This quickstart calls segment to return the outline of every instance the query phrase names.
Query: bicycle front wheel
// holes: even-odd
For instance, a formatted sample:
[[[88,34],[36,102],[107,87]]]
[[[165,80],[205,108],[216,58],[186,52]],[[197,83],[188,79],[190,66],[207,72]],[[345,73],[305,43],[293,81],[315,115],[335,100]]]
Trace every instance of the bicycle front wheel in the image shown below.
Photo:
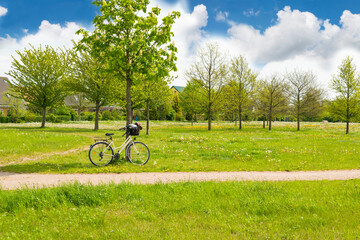
[[[138,142],[134,142],[128,146],[126,150],[126,154],[130,162],[137,165],[145,165],[148,161],[150,157],[150,152],[148,148],[144,143]]]
[[[108,143],[104,142],[97,142],[90,147],[89,152],[89,158],[92,163],[97,166],[105,166],[107,165],[112,161],[114,156],[114,152],[112,148]]]

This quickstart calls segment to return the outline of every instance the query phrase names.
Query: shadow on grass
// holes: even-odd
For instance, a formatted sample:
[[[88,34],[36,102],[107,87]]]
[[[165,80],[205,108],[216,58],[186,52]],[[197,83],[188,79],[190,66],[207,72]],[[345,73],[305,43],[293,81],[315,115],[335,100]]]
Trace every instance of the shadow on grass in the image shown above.
[[[145,169],[138,166],[134,166],[134,165],[124,160],[118,160],[106,166],[102,167],[92,165],[90,161],[88,162],[64,163],[55,164],[53,163],[41,163],[39,162],[35,163],[15,164],[3,166],[0,167],[0,172],[17,173],[79,173],[108,173],[133,172],[141,172]]]

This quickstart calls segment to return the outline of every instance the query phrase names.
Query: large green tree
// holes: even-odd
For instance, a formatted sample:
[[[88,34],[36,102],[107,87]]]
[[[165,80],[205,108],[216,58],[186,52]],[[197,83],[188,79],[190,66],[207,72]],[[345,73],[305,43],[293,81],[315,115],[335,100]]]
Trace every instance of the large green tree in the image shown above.
[[[289,88],[288,89],[288,94],[290,102],[290,110],[293,115],[297,120],[297,130],[300,131],[300,122],[301,118],[307,115],[311,115],[315,109],[319,110],[319,104],[322,100],[322,93],[321,89],[317,86],[315,81],[316,77],[312,72],[306,72],[297,70],[293,70],[295,71],[286,74],[285,78],[287,79]]]
[[[141,84],[136,85],[132,89],[135,101],[140,102],[140,106],[145,107],[146,123],[146,134],[149,135],[150,125],[150,109],[153,109],[171,101],[170,98],[170,91],[168,85],[169,82],[171,82],[171,78],[165,77],[167,78],[162,78],[157,76],[156,72],[153,71],[152,74],[142,75],[138,77],[141,79]]]
[[[347,56],[343,61],[339,68],[338,74],[333,76],[330,87],[337,93],[336,99],[332,103],[330,107],[330,111],[336,116],[342,120],[346,121],[346,134],[350,133],[349,132],[349,122],[355,117],[359,114],[360,106],[359,108],[360,81],[360,77],[356,70],[356,66],[353,62],[353,59]]]
[[[240,56],[232,59],[231,63],[230,72],[230,80],[228,84],[229,86],[228,90],[233,96],[231,104],[234,104],[236,110],[237,110],[239,118],[239,129],[242,129],[242,117],[244,112],[246,111],[251,99],[251,94],[254,92],[257,75],[250,69],[246,60],[244,56]]]
[[[206,110],[207,115],[208,119],[208,130],[211,130],[211,124],[212,118],[215,112],[219,109],[219,105],[221,98],[221,94],[226,81],[227,70],[225,64],[226,60],[225,55],[219,50],[218,44],[214,43],[208,43],[198,52],[196,61],[191,67],[187,74],[189,80],[197,81],[199,86],[198,91],[202,96],[201,99],[203,100],[202,104]]]
[[[200,86],[198,82],[193,80],[189,80],[186,85],[186,86],[180,94],[180,104],[184,111],[190,118],[192,124],[193,126],[194,117],[196,120],[196,114],[200,113],[201,111],[201,105],[202,99],[201,101],[201,96],[198,92]]]
[[[114,97],[113,93],[116,88],[113,74],[106,70],[106,66],[102,63],[98,61],[86,52],[81,51],[74,54],[73,59],[73,67],[71,71],[72,77],[67,80],[65,86],[71,91],[78,93],[80,93],[83,98],[89,101],[95,105],[95,123],[94,130],[99,130],[99,116],[100,108],[112,102]]]
[[[42,120],[41,127],[45,127],[46,115],[47,108],[52,107],[63,101],[67,93],[65,91],[62,83],[64,79],[67,79],[69,75],[68,67],[70,64],[71,59],[69,56],[68,51],[62,50],[56,50],[50,46],[36,48],[32,46],[28,49],[25,49],[23,52],[17,51],[18,56],[13,58],[11,69],[8,74],[12,79],[9,83],[13,96],[22,99],[29,104],[40,110],[42,114]]]
[[[93,32],[88,32],[83,29],[79,31],[83,36],[78,49],[86,49],[96,59],[101,62],[107,62],[109,71],[113,72],[118,81],[126,82],[126,111],[127,115],[126,120],[128,124],[132,122],[131,93],[131,86],[140,82],[136,76],[139,74],[147,75],[150,70],[155,69],[159,77],[163,77],[168,75],[170,70],[176,70],[175,62],[176,58],[175,54],[177,50],[174,43],[170,43],[173,35],[171,29],[176,18],[180,16],[180,12],[171,12],[159,22],[160,8],[155,7],[148,11],[149,0],[95,0],[93,3],[100,8],[101,14],[94,18],[93,23],[95,28]]]
[[[261,81],[258,86],[259,86],[257,93],[257,109],[259,113],[265,117],[269,123],[269,130],[273,129],[272,128],[272,121],[274,116],[278,116],[281,114],[285,113],[288,107],[288,97],[286,93],[286,90],[288,87],[281,78],[276,75],[272,75],[267,81]]]

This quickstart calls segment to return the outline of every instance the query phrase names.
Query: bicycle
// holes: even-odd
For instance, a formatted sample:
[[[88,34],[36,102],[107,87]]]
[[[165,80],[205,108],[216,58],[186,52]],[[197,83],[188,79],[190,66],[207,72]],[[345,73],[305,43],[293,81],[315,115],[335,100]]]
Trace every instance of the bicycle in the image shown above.
[[[120,147],[116,147],[113,141],[112,137],[115,133],[108,133],[104,134],[110,139],[102,139],[90,146],[89,153],[89,158],[92,163],[97,166],[105,166],[111,163],[115,159],[120,159],[120,153],[126,148],[125,154],[127,159],[133,164],[138,165],[145,165],[148,161],[150,157],[150,152],[148,147],[143,142],[135,141],[136,137],[132,138],[131,136],[138,135],[141,128],[140,124],[136,123],[135,124],[131,124],[119,130],[127,130],[122,136],[126,134],[129,136],[125,140]],[[114,150],[117,151],[114,155]]]

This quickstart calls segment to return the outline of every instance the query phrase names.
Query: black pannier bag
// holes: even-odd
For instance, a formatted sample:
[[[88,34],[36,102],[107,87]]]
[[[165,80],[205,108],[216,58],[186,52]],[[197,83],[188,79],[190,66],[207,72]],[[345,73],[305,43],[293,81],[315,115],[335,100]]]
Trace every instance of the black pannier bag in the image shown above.
[[[136,123],[135,124],[131,124],[127,125],[127,131],[129,135],[139,135],[139,133],[142,128],[140,125],[141,124]]]

